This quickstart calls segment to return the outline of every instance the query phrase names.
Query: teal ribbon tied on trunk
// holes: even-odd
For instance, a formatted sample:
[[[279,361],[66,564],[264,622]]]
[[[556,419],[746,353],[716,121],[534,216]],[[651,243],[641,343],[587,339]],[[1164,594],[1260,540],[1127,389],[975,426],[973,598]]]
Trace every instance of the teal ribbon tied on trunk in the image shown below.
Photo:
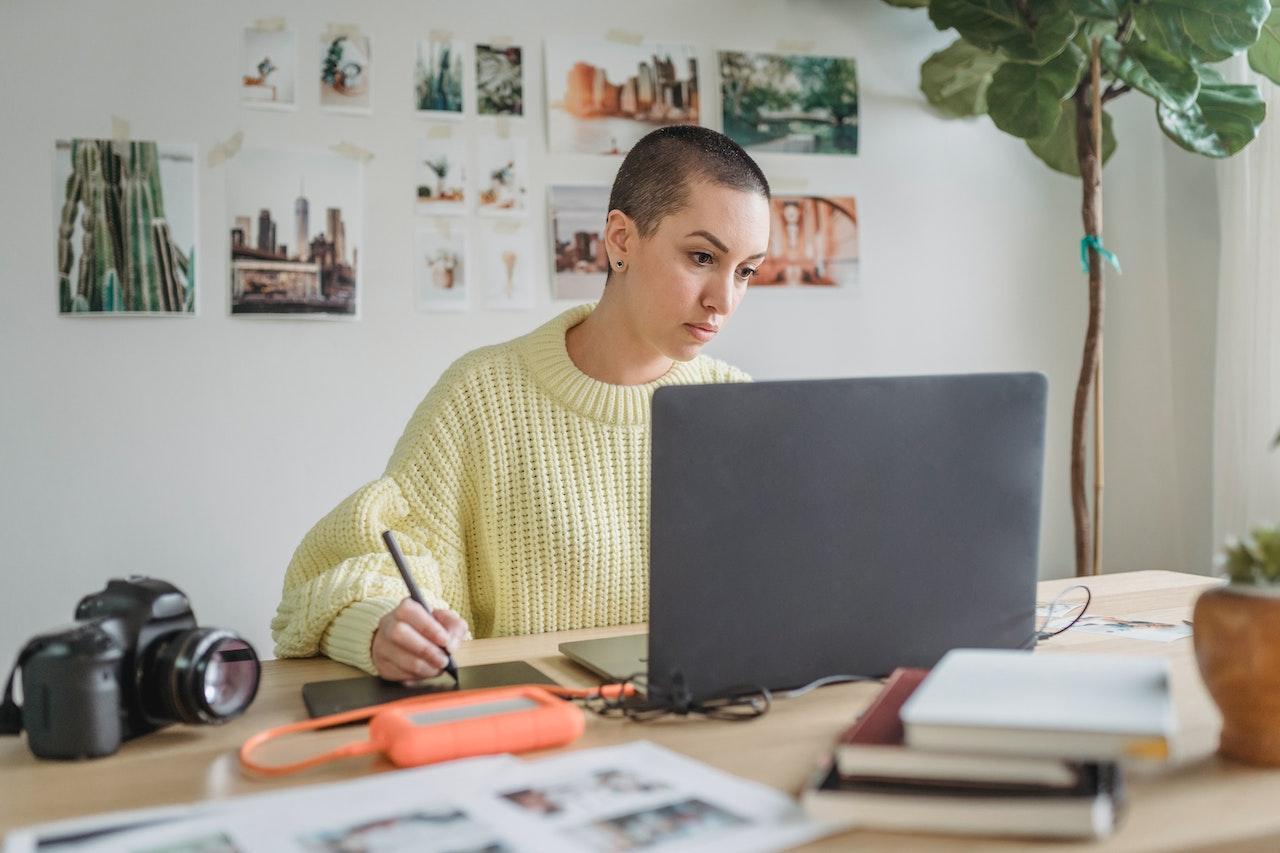
[[[1100,238],[1096,235],[1088,235],[1081,239],[1080,247],[1082,271],[1087,273],[1089,269],[1088,256],[1088,249],[1092,247],[1101,257],[1115,269],[1118,274],[1122,271],[1117,255],[1104,247]]]

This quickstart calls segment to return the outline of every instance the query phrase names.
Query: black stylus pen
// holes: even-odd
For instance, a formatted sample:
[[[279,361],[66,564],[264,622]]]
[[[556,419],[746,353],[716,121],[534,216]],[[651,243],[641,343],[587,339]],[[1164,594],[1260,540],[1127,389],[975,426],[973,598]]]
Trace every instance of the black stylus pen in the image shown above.
[[[408,567],[391,530],[387,530],[381,535],[391,556],[399,571],[412,599],[424,608],[430,615],[434,610],[428,605],[410,573]],[[455,684],[459,683],[457,667],[447,649],[445,649],[447,660],[444,669],[454,680]]]

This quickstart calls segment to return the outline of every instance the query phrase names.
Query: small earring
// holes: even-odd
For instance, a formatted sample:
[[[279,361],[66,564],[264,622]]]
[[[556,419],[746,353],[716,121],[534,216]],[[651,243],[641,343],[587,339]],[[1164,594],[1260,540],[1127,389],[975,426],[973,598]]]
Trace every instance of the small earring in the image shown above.
[[[624,264],[623,260],[619,260],[615,262],[618,269],[622,269]]]

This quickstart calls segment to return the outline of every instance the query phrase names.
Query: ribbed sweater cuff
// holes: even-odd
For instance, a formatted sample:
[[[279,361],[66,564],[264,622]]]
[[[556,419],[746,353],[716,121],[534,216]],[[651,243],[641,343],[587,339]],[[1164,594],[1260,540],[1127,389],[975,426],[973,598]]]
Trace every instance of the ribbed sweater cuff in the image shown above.
[[[383,616],[395,608],[400,600],[391,598],[368,598],[349,605],[337,615],[321,639],[321,651],[330,658],[359,668],[372,675],[378,675],[371,657],[371,643],[379,622]]]

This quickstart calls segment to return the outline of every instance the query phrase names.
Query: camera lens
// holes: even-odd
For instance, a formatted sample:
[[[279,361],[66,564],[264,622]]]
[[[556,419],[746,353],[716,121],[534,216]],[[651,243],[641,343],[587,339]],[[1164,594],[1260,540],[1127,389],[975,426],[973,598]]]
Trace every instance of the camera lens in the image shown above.
[[[172,634],[157,642],[143,686],[146,703],[169,719],[194,724],[224,722],[242,713],[255,697],[259,683],[260,665],[252,646],[232,632],[217,628],[197,628]]]

